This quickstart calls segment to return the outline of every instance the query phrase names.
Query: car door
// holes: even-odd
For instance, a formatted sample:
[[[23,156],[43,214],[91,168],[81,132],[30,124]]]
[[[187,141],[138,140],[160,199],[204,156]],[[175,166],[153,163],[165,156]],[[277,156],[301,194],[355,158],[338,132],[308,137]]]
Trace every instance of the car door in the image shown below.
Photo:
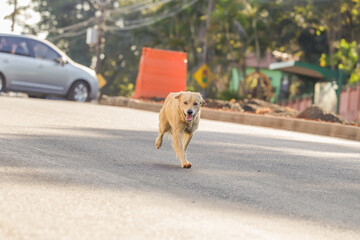
[[[37,75],[34,69],[36,65],[35,64],[31,55],[30,49],[25,38],[17,37],[1,36],[2,46],[1,50],[0,59],[0,69],[3,73],[7,81],[7,89],[12,90],[27,91],[31,87],[33,83],[37,79]]]
[[[66,93],[67,82],[68,76],[68,69],[65,64],[57,61],[63,57],[57,52],[53,49],[44,43],[36,40],[29,39],[29,44],[31,47],[36,64],[37,75],[37,79],[35,82],[38,88],[41,88],[41,91],[52,94],[60,94],[62,95]]]

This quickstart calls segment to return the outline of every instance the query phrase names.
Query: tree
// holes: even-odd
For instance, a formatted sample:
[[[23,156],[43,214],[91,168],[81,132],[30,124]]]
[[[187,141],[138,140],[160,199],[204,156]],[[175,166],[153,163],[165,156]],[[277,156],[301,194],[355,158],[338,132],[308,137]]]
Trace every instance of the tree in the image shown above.
[[[13,11],[8,15],[3,18],[6,19],[10,19],[11,21],[11,31],[14,32],[15,30],[15,24],[18,22],[17,17],[17,16],[25,13],[23,12],[29,8],[28,6],[19,6],[18,4],[18,0],[7,0],[7,1],[9,5],[13,5]]]
[[[263,56],[267,49],[271,47],[271,42],[269,37],[270,33],[270,30],[267,26],[270,20],[269,13],[264,5],[256,1],[233,0],[226,1],[226,0],[216,2],[216,7],[212,16],[213,18],[210,36],[214,46],[214,52],[213,65],[216,65],[218,70],[219,80],[222,80],[222,85],[227,86],[229,82],[229,79],[232,67],[242,68],[242,75],[246,77],[246,70],[245,59],[248,52],[255,52],[258,60]]]

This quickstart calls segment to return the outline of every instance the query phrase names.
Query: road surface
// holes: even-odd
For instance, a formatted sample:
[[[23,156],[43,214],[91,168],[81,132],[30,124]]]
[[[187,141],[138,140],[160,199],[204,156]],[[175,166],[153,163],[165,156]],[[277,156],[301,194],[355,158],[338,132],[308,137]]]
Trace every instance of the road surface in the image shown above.
[[[188,149],[188,159],[194,166],[190,169],[182,169],[171,148],[170,140],[165,137],[163,147],[157,151],[154,145],[157,134],[158,117],[156,113],[123,108],[61,101],[0,97],[0,239],[223,239],[360,239],[360,142],[235,124],[203,120]]]

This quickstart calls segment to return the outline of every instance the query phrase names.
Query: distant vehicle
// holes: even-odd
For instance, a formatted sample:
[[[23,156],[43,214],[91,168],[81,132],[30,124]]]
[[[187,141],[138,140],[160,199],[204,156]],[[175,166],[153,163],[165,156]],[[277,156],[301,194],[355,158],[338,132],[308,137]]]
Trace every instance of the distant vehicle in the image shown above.
[[[64,97],[70,100],[82,102],[89,101],[98,97],[99,85],[95,72],[89,68],[79,64],[70,59],[68,56],[48,41],[40,40],[33,36],[13,34],[0,34],[0,92],[6,91],[21,92],[27,93],[31,97],[46,97],[51,96]]]

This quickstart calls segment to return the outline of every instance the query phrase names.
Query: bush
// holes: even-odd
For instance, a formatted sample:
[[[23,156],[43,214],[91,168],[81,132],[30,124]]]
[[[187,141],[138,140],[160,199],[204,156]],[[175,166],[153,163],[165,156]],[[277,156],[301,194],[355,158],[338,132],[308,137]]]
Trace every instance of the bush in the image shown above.
[[[243,96],[239,96],[238,92],[229,90],[224,90],[226,91],[221,92],[219,96],[218,95],[218,99],[223,100],[229,100],[233,99],[238,100],[243,100],[244,98]]]

